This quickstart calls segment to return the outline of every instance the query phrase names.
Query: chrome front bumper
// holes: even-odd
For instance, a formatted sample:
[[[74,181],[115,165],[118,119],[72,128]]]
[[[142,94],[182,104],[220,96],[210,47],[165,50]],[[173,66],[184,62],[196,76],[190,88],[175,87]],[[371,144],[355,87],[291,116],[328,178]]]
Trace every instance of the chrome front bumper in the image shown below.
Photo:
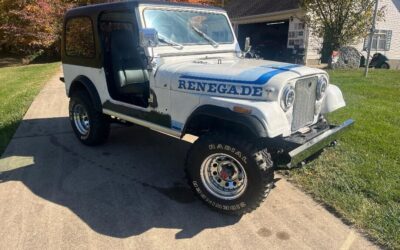
[[[336,140],[338,136],[348,128],[354,124],[354,120],[350,119],[338,126],[332,127],[327,130],[313,138],[310,139],[304,143],[300,146],[290,151],[288,154],[290,161],[285,167],[294,167],[308,158],[312,156]]]

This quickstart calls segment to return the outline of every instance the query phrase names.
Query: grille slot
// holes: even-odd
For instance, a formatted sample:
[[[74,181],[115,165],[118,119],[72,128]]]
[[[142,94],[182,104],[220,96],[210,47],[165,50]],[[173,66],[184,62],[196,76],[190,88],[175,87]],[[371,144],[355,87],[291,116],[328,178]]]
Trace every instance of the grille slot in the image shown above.
[[[298,80],[295,87],[296,97],[294,105],[293,112],[292,131],[296,131],[306,126],[311,124],[314,120],[315,107],[316,97],[316,92],[318,77],[309,77],[311,78],[306,78]]]

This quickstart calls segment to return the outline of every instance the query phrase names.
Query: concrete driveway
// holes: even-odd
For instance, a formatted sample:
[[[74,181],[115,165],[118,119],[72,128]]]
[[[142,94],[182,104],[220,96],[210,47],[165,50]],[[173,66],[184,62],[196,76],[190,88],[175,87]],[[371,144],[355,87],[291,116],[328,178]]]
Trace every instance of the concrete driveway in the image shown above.
[[[211,211],[195,198],[186,184],[183,173],[184,157],[191,144],[139,127],[114,127],[108,144],[93,148],[82,146],[73,135],[67,116],[68,103],[63,85],[56,75],[38,95],[0,161],[0,249],[179,249],[183,248],[216,249],[372,249],[376,247],[285,180],[277,178],[277,186],[258,210],[241,218],[225,216]]]

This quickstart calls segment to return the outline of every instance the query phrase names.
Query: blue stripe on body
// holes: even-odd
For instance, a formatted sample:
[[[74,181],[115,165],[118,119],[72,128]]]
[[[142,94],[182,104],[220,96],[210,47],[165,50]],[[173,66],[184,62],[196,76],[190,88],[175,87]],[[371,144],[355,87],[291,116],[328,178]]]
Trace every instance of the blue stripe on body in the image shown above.
[[[269,81],[271,78],[281,73],[283,73],[289,71],[294,68],[299,67],[301,66],[299,65],[292,64],[287,66],[283,67],[259,66],[265,68],[271,68],[275,70],[273,70],[263,74],[257,79],[253,81],[240,80],[228,79],[213,78],[196,76],[187,75],[183,75],[180,77],[181,79],[202,80],[206,81],[223,82],[234,83],[245,84],[258,85],[262,85]],[[248,72],[243,72],[246,73]]]
[[[171,128],[175,130],[182,131],[183,125],[183,124],[177,121],[172,120]]]

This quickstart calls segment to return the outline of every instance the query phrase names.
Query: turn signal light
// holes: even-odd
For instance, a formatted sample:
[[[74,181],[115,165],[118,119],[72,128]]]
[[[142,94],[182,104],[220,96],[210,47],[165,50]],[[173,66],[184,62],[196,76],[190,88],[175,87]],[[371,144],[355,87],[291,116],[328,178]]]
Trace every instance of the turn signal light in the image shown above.
[[[247,114],[251,114],[252,112],[252,110],[250,109],[238,106],[234,106],[233,111],[238,113]]]

